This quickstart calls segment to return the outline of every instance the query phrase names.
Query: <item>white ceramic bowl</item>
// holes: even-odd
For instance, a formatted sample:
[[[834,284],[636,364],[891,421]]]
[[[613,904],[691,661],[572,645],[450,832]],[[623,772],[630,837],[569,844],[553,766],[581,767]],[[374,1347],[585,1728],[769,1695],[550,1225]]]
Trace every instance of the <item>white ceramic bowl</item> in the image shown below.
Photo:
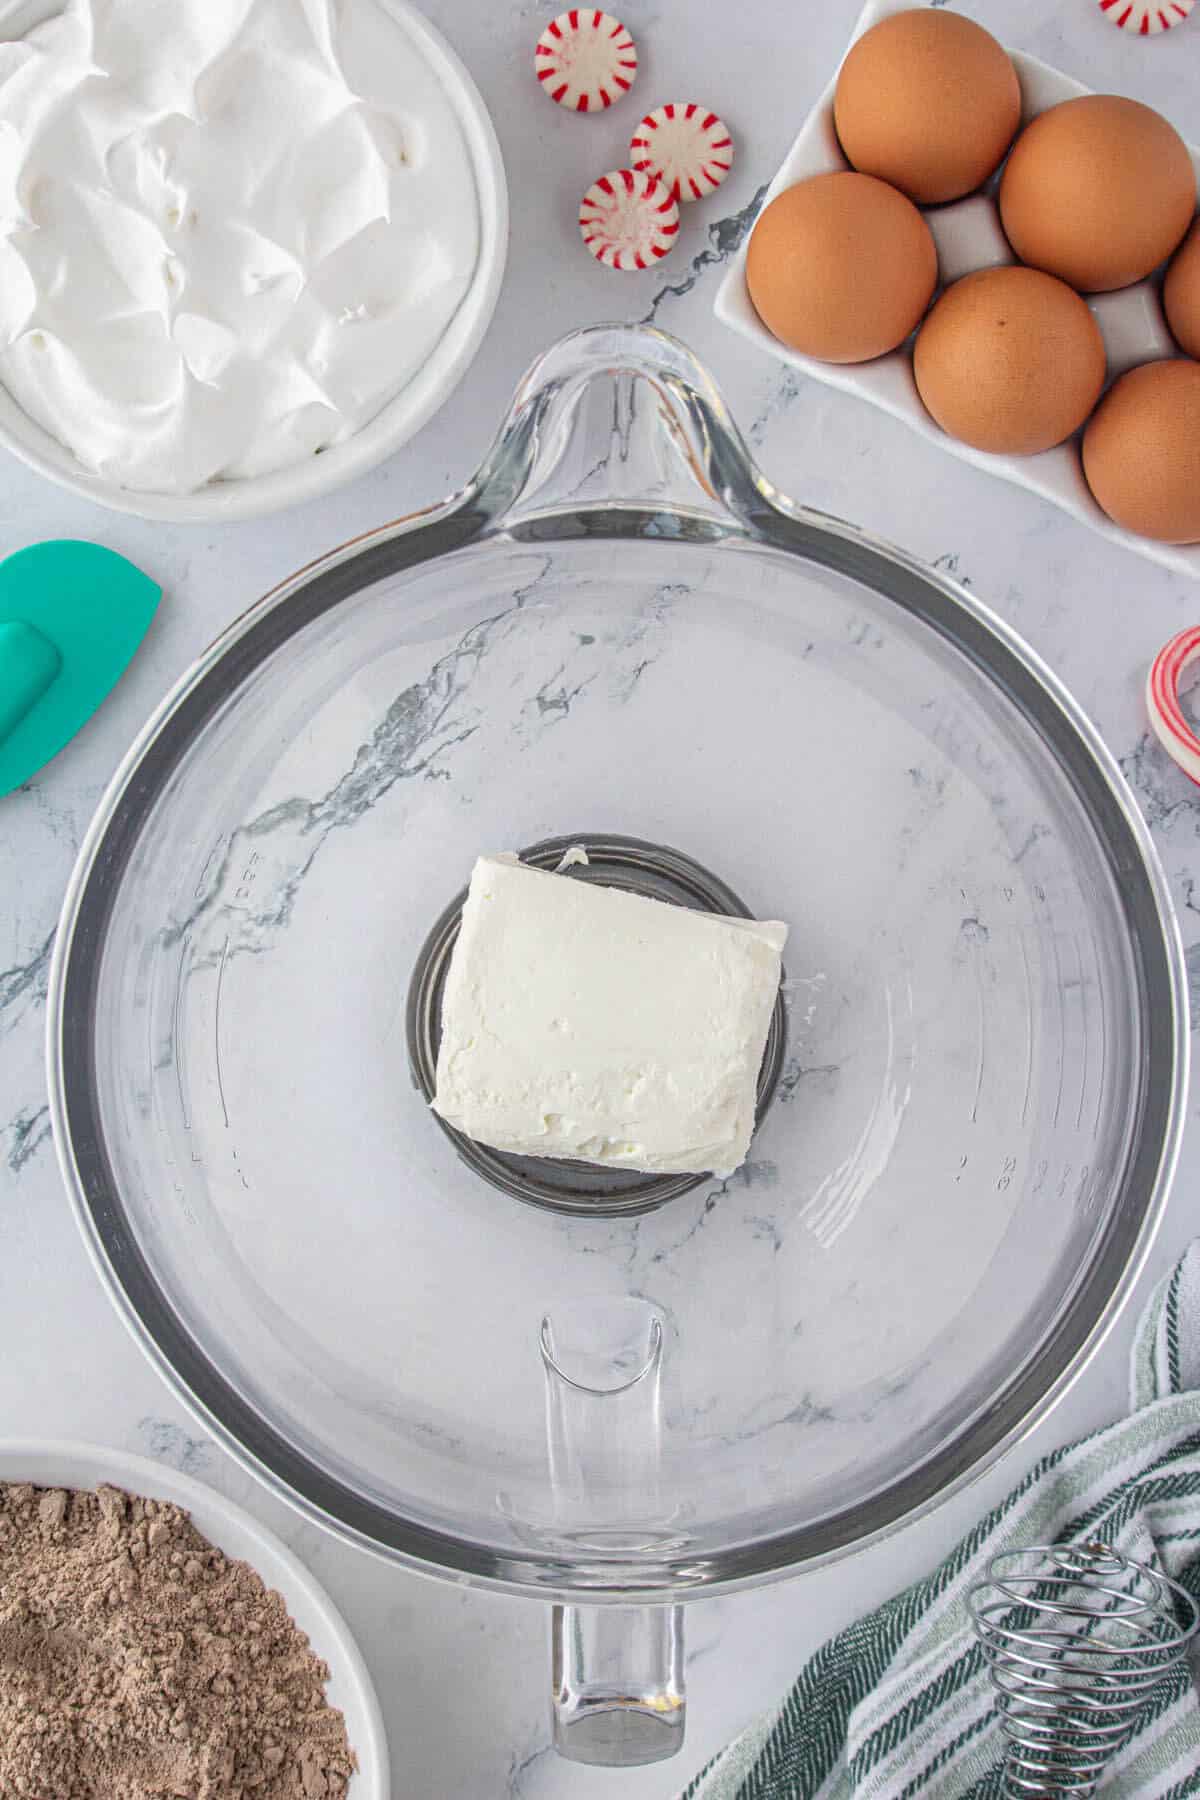
[[[442,405],[470,365],[490,323],[500,290],[507,255],[508,199],[503,160],[491,119],[475,84],[456,54],[423,15],[405,0],[381,1],[430,66],[431,79],[441,82],[457,114],[474,172],[480,213],[480,251],[472,281],[455,315],[424,366],[373,419],[342,443],[281,470],[250,478],[212,483],[191,494],[158,494],[123,488],[89,472],[65,446],[46,432],[0,386],[0,446],[58,485],[112,509],[155,520],[201,523],[240,520],[274,512],[324,495],[381,463],[414,435]],[[62,0],[24,0],[14,8],[5,8],[0,38],[14,39],[61,10]]]
[[[869,362],[849,365],[827,364],[789,349],[768,331],[750,302],[745,279],[747,244],[743,244],[718,290],[713,310],[721,321],[774,356],[827,384],[869,401],[956,456],[1042,496],[1112,540],[1178,572],[1200,577],[1200,546],[1172,546],[1136,536],[1109,520],[1089,493],[1074,440],[1036,456],[1022,458],[989,454],[950,439],[927,413],[916,390],[909,346]],[[1162,313],[1158,282],[1153,278],[1116,292],[1086,297],[1104,337],[1110,379],[1141,362],[1179,354]],[[1014,262],[990,187],[958,202],[923,211],[938,249],[940,280],[945,285],[974,270]],[[838,141],[832,115],[836,75],[805,123],[767,192],[766,201],[801,179],[849,167]],[[1090,90],[1032,57],[1009,50],[1021,84],[1023,124],[1058,103]],[[912,8],[913,0],[869,0],[851,35],[850,45],[884,16]],[[1190,149],[1200,175],[1200,150]]]
[[[341,1710],[360,1766],[349,1787],[350,1800],[390,1800],[388,1749],[378,1702],[368,1671],[343,1619],[308,1570],[269,1530],[214,1490],[157,1463],[109,1449],[66,1441],[13,1440],[0,1443],[0,1481],[64,1488],[91,1489],[102,1483],[186,1508],[199,1532],[228,1556],[249,1563],[269,1586],[282,1596],[292,1617],[332,1672],[326,1689],[329,1702]]]

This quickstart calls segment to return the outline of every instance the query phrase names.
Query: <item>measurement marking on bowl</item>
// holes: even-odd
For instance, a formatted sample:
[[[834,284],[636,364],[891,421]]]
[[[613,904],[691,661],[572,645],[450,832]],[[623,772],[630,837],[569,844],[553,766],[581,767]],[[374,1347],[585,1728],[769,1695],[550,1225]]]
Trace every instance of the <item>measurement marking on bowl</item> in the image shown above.
[[[1096,1110],[1094,1122],[1094,1128],[1098,1126],[1103,1110],[1107,1068],[1107,1011],[1101,1003],[1100,1014],[1100,1050],[1099,1057],[1100,1063]]]
[[[248,901],[256,878],[255,871],[260,859],[259,853],[256,849],[251,855],[243,870],[239,883],[234,895],[234,905],[239,901]]]
[[[1079,972],[1079,981],[1078,990],[1081,1013],[1082,1043],[1080,1091],[1076,1120],[1076,1130],[1081,1129],[1086,1096],[1089,1068],[1089,1059],[1087,1021],[1088,1010],[1087,1003],[1087,987],[1080,939],[1076,936],[1073,941]]]
[[[1051,931],[1050,943],[1054,966],[1054,985],[1058,1003],[1059,1021],[1058,1062],[1058,1078],[1055,1105],[1052,1122],[1055,1128],[1059,1123],[1063,1091],[1065,1068],[1065,1005],[1063,992],[1061,959],[1058,947],[1057,932]]]
[[[214,1014],[215,1061],[217,1085],[225,1126],[228,1130],[230,1121],[224,1092],[221,1066],[220,1043],[220,1024],[223,981],[230,941],[227,935],[223,945],[217,980]]]
[[[985,1008],[982,976],[978,958],[974,962],[976,978],[977,1022],[979,1052],[975,1091],[970,1118],[973,1124],[977,1123],[985,1071]]]
[[[175,1075],[184,1129],[190,1132],[191,1126],[187,1103],[184,1080],[186,1069],[186,1061],[183,1040],[179,1028],[182,1009],[182,991],[190,943],[190,925],[186,925],[182,935],[180,958],[177,966],[171,1025],[171,1032],[174,1055]]]
[[[1033,1071],[1033,1021],[1034,1015],[1031,976],[1024,934],[1022,931],[1018,937],[1023,969],[1026,1000],[1025,1018],[1026,1024],[1026,1073],[1024,1094],[1020,1121],[1023,1126],[1027,1121],[1031,1095]]]

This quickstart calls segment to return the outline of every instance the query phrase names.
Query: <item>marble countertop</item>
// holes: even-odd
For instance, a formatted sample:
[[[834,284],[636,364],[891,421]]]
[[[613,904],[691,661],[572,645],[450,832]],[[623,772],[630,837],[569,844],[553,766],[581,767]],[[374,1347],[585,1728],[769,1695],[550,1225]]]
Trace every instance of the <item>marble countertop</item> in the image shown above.
[[[1135,1300],[1099,1357],[1049,1421],[977,1485],[918,1526],[842,1565],[746,1595],[701,1602],[689,1609],[690,1709],[686,1749],[674,1763],[620,1776],[561,1763],[549,1748],[547,1616],[538,1604],[462,1590],[391,1570],[297,1521],[206,1439],[128,1339],[92,1272],[65,1200],[49,1138],[42,1049],[47,974],[58,905],[85,826],[126,744],[168,686],[230,619],[281,577],[337,542],[450,491],[473,470],[531,358],[567,328],[617,317],[652,320],[683,337],[711,367],[769,476],[787,493],[863,525],[958,575],[1013,623],[1068,683],[1121,761],[1154,832],[1179,910],[1190,960],[1200,972],[1200,797],[1148,736],[1141,696],[1146,667],[1161,643],[1200,614],[1200,585],[1111,546],[1048,505],[950,458],[868,406],[798,378],[716,324],[710,308],[722,265],[746,232],[755,202],[828,75],[856,17],[855,0],[813,8],[746,0],[735,10],[681,0],[629,0],[622,11],[642,51],[639,98],[695,97],[721,110],[738,138],[739,162],[719,196],[687,211],[672,261],[646,276],[614,276],[583,255],[573,225],[578,196],[599,170],[621,164],[634,107],[608,118],[572,120],[535,98],[528,67],[532,40],[557,7],[532,0],[482,9],[463,0],[431,0],[426,9],[464,57],[492,110],[508,167],[513,207],[510,268],[492,330],[466,381],[420,438],[368,478],[303,511],[229,528],[146,525],[66,496],[10,460],[4,469],[2,552],[51,535],[93,538],[128,554],[161,581],[167,596],[149,637],[119,689],[81,736],[27,787],[0,803],[0,1417],[5,1435],[85,1438],[159,1458],[238,1498],[300,1552],[343,1609],[373,1669],[391,1737],[396,1795],[519,1800],[668,1799],[730,1733],[775,1696],[822,1638],[926,1568],[1045,1449],[1113,1418],[1124,1406],[1127,1352],[1137,1304],[1194,1231],[1200,1135],[1191,1123],[1172,1205]],[[968,8],[1000,35],[1096,88],[1122,91],[1162,107],[1190,139],[1200,138],[1195,69],[1199,24],[1145,42],[1113,30],[1093,1],[976,0]]]

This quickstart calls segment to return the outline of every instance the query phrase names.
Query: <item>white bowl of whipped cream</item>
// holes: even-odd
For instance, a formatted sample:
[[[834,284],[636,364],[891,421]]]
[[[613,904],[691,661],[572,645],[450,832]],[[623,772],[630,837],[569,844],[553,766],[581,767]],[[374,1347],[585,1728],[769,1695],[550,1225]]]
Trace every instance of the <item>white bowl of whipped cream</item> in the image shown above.
[[[248,518],[317,497],[379,463],[429,420],[463,375],[486,331],[499,293],[507,246],[507,191],[499,145],[479,92],[453,52],[407,0],[21,0],[0,10],[0,443],[47,477],[110,508],[180,522]]]

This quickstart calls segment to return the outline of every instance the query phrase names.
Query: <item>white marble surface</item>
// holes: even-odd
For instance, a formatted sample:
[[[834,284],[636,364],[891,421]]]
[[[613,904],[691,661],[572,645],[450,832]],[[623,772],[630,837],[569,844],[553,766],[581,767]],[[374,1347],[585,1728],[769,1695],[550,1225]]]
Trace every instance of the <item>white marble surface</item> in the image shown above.
[[[0,808],[0,1421],[5,1435],[77,1436],[154,1455],[239,1497],[302,1553],[342,1606],[372,1665],[389,1725],[398,1796],[588,1800],[602,1794],[664,1800],[758,1707],[768,1702],[824,1636],[925,1568],[1040,1452],[1121,1410],[1132,1312],[1054,1418],[973,1489],[917,1527],[852,1562],[754,1594],[701,1603],[690,1610],[690,1715],[687,1748],[677,1763],[622,1776],[563,1765],[548,1751],[546,1617],[536,1604],[463,1591],[389,1570],[296,1521],[207,1441],[124,1334],[89,1267],[65,1202],[48,1137],[41,1055],[48,951],[63,887],[87,820],[127,741],[165,689],[220,627],[277,579],[335,542],[448,491],[476,465],[521,372],[536,352],[569,327],[617,316],[653,319],[684,337],[710,364],[770,476],[786,491],[868,527],[955,571],[1011,620],[1069,683],[1124,764],[1155,833],[1200,970],[1200,797],[1149,740],[1140,696],[1146,668],[1160,642],[1200,614],[1200,585],[1115,549],[1050,507],[949,458],[867,406],[796,378],[715,324],[710,307],[721,261],[827,75],[858,10],[856,0],[814,8],[746,0],[735,10],[686,0],[632,0],[623,11],[643,50],[637,98],[697,97],[719,108],[737,134],[740,161],[720,196],[687,212],[675,261],[647,277],[614,276],[583,255],[572,223],[578,194],[600,169],[619,165],[636,104],[602,119],[570,119],[537,98],[528,71],[530,47],[553,5],[482,6],[439,0],[428,8],[470,65],[495,115],[514,199],[510,272],[491,334],[468,380],[418,440],[369,479],[301,513],[219,531],[142,525],[64,497],[13,463],[5,463],[0,551],[59,534],[91,537],[129,554],[163,582],[167,596],[148,640],[117,693],[69,750]],[[1196,22],[1144,43],[1113,30],[1091,0],[996,0],[970,7],[1001,35],[1098,89],[1117,89],[1162,106],[1189,138],[1200,137]],[[1200,1137],[1192,1124],[1171,1209],[1138,1299],[1196,1228]]]

